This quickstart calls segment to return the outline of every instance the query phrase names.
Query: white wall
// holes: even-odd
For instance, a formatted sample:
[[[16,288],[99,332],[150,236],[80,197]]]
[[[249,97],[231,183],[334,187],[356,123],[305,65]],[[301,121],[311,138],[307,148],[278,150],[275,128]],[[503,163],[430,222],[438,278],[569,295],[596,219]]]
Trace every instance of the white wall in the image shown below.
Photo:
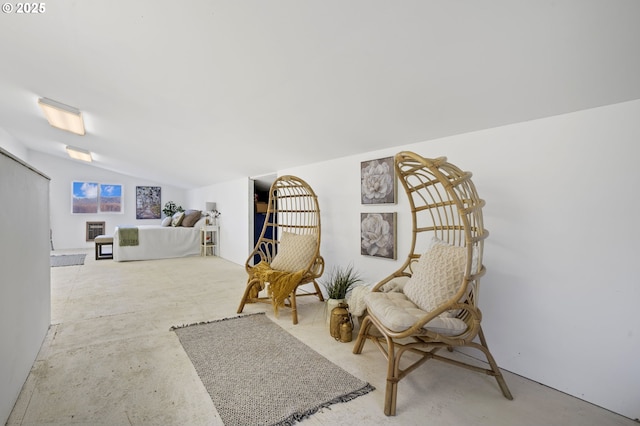
[[[399,267],[408,250],[411,225],[405,193],[400,193],[398,205],[360,206],[359,162],[393,155],[402,150],[410,150],[427,157],[447,156],[450,162],[474,173],[474,181],[481,196],[486,200],[485,223],[491,233],[485,247],[485,262],[488,272],[482,283],[480,305],[484,315],[483,326],[493,353],[501,367],[631,418],[640,418],[640,370],[637,359],[640,349],[640,323],[637,312],[637,302],[640,298],[640,282],[635,267],[639,253],[640,227],[638,223],[640,176],[638,161],[640,157],[640,100],[380,151],[279,171],[279,174],[294,174],[306,180],[319,196],[323,229],[321,253],[329,266],[352,262],[368,282],[372,282],[383,277]],[[398,261],[361,256],[359,245],[359,214],[373,211],[398,211]]]
[[[250,202],[252,195],[252,181],[247,177],[231,181],[187,191],[187,199],[192,204],[199,204],[203,206],[206,201],[216,202],[216,209],[222,213],[219,218],[220,232],[220,257],[239,264],[245,264],[249,251],[252,247],[250,222],[251,218],[249,213],[253,206]]]
[[[119,225],[143,225],[160,224],[160,219],[150,219],[136,220],[135,196],[136,186],[161,186],[161,202],[163,206],[170,199],[185,208],[203,209],[205,204],[189,205],[184,189],[162,184],[144,179],[130,176],[95,167],[75,160],[61,158],[34,151],[29,151],[29,161],[51,178],[50,198],[51,202],[51,225],[55,250],[93,247],[93,242],[86,242],[86,221],[105,221],[106,230],[107,234],[113,234],[115,227]],[[71,187],[73,181],[87,181],[105,184],[123,184],[124,211],[122,214],[71,214]]]
[[[0,378],[0,424],[4,424],[10,414],[14,404],[36,358],[49,326],[51,317],[51,308],[49,244],[49,180],[45,177],[0,150],[0,197],[3,207],[0,211],[0,292]]]
[[[27,162],[28,158],[28,149],[23,144],[19,142],[9,134],[2,128],[0,128],[0,147],[4,149],[13,156],[23,161]]]

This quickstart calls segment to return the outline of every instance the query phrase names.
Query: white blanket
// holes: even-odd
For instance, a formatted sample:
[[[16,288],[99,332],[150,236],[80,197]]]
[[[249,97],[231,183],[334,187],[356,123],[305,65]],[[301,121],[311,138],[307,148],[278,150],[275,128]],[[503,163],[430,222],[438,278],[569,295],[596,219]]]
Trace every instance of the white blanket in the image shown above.
[[[200,227],[164,227],[157,225],[142,225],[137,226],[139,243],[137,246],[120,246],[119,241],[119,229],[116,227],[113,237],[113,257],[114,261],[124,261],[157,259],[181,257],[191,256],[200,254]]]

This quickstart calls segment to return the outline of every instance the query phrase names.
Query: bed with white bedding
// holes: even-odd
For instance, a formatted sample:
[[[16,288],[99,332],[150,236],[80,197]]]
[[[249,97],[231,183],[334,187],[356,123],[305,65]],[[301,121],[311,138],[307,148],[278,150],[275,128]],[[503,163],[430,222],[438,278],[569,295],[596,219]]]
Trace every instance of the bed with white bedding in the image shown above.
[[[129,261],[171,258],[192,256],[200,254],[201,225],[199,221],[193,227],[150,225],[141,225],[132,228],[137,228],[137,244],[133,245],[123,245],[121,239],[123,239],[120,227],[116,227],[113,237],[113,261]],[[131,227],[121,227],[130,229]]]

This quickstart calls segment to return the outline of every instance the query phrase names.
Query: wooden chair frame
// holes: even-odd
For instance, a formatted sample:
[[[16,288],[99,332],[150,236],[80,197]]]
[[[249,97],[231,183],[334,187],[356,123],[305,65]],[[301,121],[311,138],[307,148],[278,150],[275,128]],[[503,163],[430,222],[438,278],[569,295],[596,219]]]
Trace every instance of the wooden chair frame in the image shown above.
[[[324,260],[320,254],[321,230],[320,212],[316,195],[312,188],[303,180],[296,176],[286,175],[278,178],[274,181],[270,189],[265,222],[260,237],[245,264],[248,277],[246,288],[237,312],[241,314],[246,303],[273,303],[271,296],[259,296],[264,286],[255,273],[256,257],[270,265],[277,254],[282,235],[286,232],[302,235],[313,235],[316,239],[316,253],[306,267],[301,280],[285,302],[285,307],[291,308],[293,324],[298,324],[297,305],[296,297],[316,295],[320,301],[325,301],[316,279],[320,277],[324,270]],[[310,292],[299,288],[301,285],[313,283],[314,290]]]
[[[489,232],[484,229],[482,211],[485,201],[479,198],[469,172],[465,172],[447,162],[447,158],[427,159],[410,152],[400,152],[395,157],[395,171],[407,194],[410,204],[413,224],[411,248],[407,258],[401,268],[374,286],[373,291],[382,291],[381,287],[395,278],[411,276],[413,267],[425,250],[433,236],[451,245],[465,247],[467,255],[466,267],[460,289],[456,295],[433,311],[427,313],[406,330],[398,332],[385,327],[380,319],[369,313],[364,318],[353,350],[354,354],[361,354],[366,340],[372,340],[388,361],[384,413],[392,416],[396,414],[397,391],[398,382],[428,360],[433,359],[487,374],[495,377],[504,396],[508,399],[513,399],[505,381],[489,349],[481,327],[481,313],[477,306],[479,283],[486,270],[482,262],[484,241]],[[423,326],[447,310],[466,323],[466,331],[454,336],[439,334]],[[443,348],[451,349],[463,346],[473,348],[483,352],[490,368],[483,368],[437,354]],[[412,359],[401,366],[401,357],[408,352],[419,356],[418,360]]]

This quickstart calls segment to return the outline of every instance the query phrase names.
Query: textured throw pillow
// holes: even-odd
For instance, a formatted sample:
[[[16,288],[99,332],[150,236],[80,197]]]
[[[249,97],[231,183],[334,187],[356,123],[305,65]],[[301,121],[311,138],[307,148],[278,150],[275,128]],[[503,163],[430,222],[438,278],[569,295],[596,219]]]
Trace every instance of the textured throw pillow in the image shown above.
[[[186,227],[193,227],[196,222],[201,218],[202,214],[201,210],[187,210],[182,221],[181,226]]]
[[[161,225],[162,227],[166,227],[171,226],[172,218],[171,216],[167,217],[166,217],[162,220]]]
[[[312,235],[300,235],[292,233],[284,232],[281,238],[277,253],[271,263],[271,268],[275,270],[290,272],[295,272],[306,268],[314,256],[316,251],[316,237]]]
[[[477,247],[474,247],[472,251],[473,255],[472,256],[471,275],[472,274],[479,272],[478,267],[478,251]],[[430,242],[428,249],[429,249],[434,246],[438,245],[451,246],[451,245],[444,241],[434,236]]]
[[[171,224],[173,227],[181,226],[181,224],[184,218],[185,214],[184,212],[177,212],[173,215],[172,219]]]
[[[462,247],[436,244],[421,256],[414,268],[412,276],[405,285],[403,291],[405,296],[424,311],[431,312],[454,296],[459,289],[464,275],[464,269],[466,265],[466,249]]]

